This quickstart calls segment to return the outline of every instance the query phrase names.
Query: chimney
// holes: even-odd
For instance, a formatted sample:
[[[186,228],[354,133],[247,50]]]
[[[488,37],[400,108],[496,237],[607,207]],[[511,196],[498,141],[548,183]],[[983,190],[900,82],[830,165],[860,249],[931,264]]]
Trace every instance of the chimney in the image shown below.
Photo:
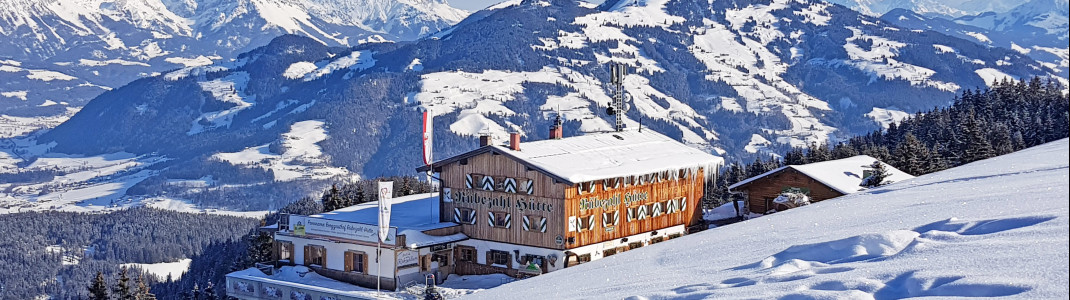
[[[514,151],[520,151],[520,133],[516,132],[512,132],[511,134],[510,132],[510,149]]]
[[[560,115],[561,114],[558,114],[555,119],[553,124],[550,128],[550,139],[562,139],[563,135],[562,121]]]
[[[491,135],[487,134],[489,135],[481,135],[479,139],[480,141],[480,147],[490,146],[491,145],[493,140]]]

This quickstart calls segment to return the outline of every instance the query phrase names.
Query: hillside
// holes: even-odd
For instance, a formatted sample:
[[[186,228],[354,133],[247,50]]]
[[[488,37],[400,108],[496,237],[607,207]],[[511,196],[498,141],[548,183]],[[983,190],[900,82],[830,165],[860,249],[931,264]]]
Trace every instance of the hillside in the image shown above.
[[[1020,299],[1063,299],[1067,294],[1070,223],[1070,154],[1070,141],[1064,139],[1048,144],[843,197],[710,230],[620,254],[539,277],[508,284],[472,295],[472,299],[501,299],[519,295],[532,298],[567,299],[604,298],[608,299],[711,298],[791,298],[795,299],[860,298],[891,299],[910,297],[1008,297]]]
[[[163,195],[207,205],[246,209],[275,208],[329,182],[369,176],[409,174],[419,164],[420,110],[435,113],[435,157],[445,157],[475,148],[477,134],[490,134],[503,142],[509,131],[520,131],[528,141],[546,138],[550,121],[559,113],[565,120],[565,135],[608,130],[608,62],[624,63],[632,68],[623,85],[630,96],[625,121],[630,129],[642,125],[700,149],[723,156],[750,157],[780,152],[789,147],[842,139],[881,128],[885,115],[902,115],[949,104],[963,90],[984,86],[998,78],[1048,76],[1043,66],[1020,53],[931,32],[910,30],[837,6],[815,1],[736,1],[662,0],[609,2],[601,6],[570,0],[508,2],[475,14],[447,30],[411,43],[369,43],[350,48],[329,47],[307,37],[287,35],[222,64],[185,68],[136,81],[98,96],[67,122],[34,140],[19,140],[0,154],[0,169],[39,172],[20,176],[29,183],[8,191],[9,207],[115,206]],[[111,184],[106,193],[69,193],[101,183]]]

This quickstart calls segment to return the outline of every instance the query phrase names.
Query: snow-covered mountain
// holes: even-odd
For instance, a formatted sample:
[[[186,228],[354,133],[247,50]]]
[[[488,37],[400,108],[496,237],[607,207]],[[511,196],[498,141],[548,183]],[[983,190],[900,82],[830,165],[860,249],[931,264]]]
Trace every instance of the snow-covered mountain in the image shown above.
[[[882,15],[896,9],[904,9],[930,16],[940,16],[957,17],[969,15],[974,15],[987,12],[1006,12],[1022,3],[1018,0],[825,0],[831,3],[840,4],[865,14],[876,16]]]
[[[949,104],[957,93],[1006,77],[1049,76],[1044,67],[1023,54],[929,31],[912,30],[838,6],[818,1],[790,0],[761,1],[652,0],[608,2],[600,6],[573,0],[527,0],[508,2],[477,13],[447,30],[411,43],[366,43],[347,49],[330,47],[306,37],[287,35],[225,63],[180,69],[140,80],[100,95],[65,123],[34,140],[18,139],[0,156],[0,169],[41,172],[5,195],[15,204],[42,207],[21,199],[51,199],[60,205],[77,205],[89,199],[106,204],[113,200],[162,195],[190,199],[201,204],[260,209],[291,201],[326,181],[355,176],[410,174],[420,160],[420,109],[435,113],[435,157],[446,157],[475,147],[477,135],[489,134],[504,142],[510,131],[522,132],[527,140],[544,139],[554,115],[564,117],[566,136],[609,129],[608,62],[619,62],[632,68],[624,83],[631,109],[624,115],[628,128],[649,127],[697,148],[735,158],[842,138],[879,128],[880,115],[900,115]],[[82,191],[102,182],[114,183],[105,195]],[[40,159],[47,158],[70,168],[54,168]]]
[[[68,107],[79,107],[102,92],[124,85],[135,79],[156,75],[167,70],[185,67],[225,63],[241,53],[263,45],[283,33],[302,35],[331,46],[352,46],[366,42],[414,40],[452,25],[464,18],[467,12],[452,8],[443,0],[141,0],[128,1],[108,0],[14,0],[4,2],[0,9],[0,73],[0,114],[30,116],[61,113]]]
[[[608,299],[894,299],[921,297],[956,298],[1057,299],[1066,297],[1070,211],[1068,171],[1070,142],[1063,140],[873,189],[639,248],[552,273],[499,286],[470,295],[469,299],[503,299],[515,295],[543,299],[587,299],[593,297]]]
[[[1011,49],[1026,55],[1042,63],[1046,69],[1066,78],[1068,74],[1069,52],[1067,45],[1070,35],[1067,30],[1070,26],[1070,3],[1066,0],[1032,0],[1003,13],[988,12],[977,15],[965,16],[953,19],[937,16],[927,16],[904,9],[895,9],[882,16],[884,20],[906,28],[931,30],[973,41],[986,45]]]

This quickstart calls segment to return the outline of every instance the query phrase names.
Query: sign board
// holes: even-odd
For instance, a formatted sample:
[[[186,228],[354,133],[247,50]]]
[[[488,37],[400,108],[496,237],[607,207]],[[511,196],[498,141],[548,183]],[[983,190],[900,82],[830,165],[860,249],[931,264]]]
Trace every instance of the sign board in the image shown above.
[[[378,226],[374,225],[340,221],[302,216],[290,215],[290,226],[295,235],[303,235],[307,234],[320,235],[374,243],[379,240]],[[397,228],[390,228],[383,241],[384,244],[394,245],[396,240]]]
[[[396,264],[398,269],[400,269],[418,266],[419,264],[419,253],[416,251],[398,251],[397,254],[397,260]]]
[[[442,192],[443,198],[443,202],[451,203],[453,202],[452,195],[452,189],[448,187],[444,187]]]
[[[379,188],[379,217],[378,221],[379,225],[379,237],[382,239],[388,237],[390,229],[389,224],[390,219],[393,189],[393,181],[378,182]],[[387,243],[386,239],[381,242]]]

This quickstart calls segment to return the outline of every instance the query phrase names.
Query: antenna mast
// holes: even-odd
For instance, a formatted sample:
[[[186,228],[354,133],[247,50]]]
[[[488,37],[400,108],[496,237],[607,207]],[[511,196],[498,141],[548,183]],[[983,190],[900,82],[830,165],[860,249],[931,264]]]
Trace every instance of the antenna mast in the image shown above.
[[[623,117],[625,112],[624,99],[624,91],[623,84],[624,78],[627,74],[628,70],[628,66],[620,63],[611,63],[611,83],[614,89],[613,97],[613,101],[607,109],[607,113],[615,116],[615,130],[619,132],[624,130]]]

